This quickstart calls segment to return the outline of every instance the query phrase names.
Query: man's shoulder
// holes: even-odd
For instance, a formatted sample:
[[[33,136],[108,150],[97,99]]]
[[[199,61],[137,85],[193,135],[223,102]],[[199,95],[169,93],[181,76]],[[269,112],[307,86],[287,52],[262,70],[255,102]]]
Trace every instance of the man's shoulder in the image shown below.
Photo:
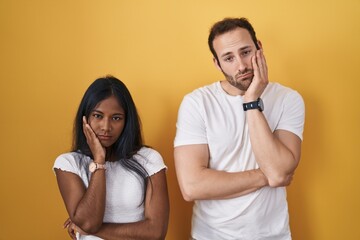
[[[185,95],[185,98],[201,98],[207,96],[216,94],[219,90],[219,82],[216,82],[200,87]]]
[[[269,82],[268,87],[267,85],[267,90],[274,91],[292,91],[294,90],[289,87],[277,82]]]
[[[273,96],[285,96],[290,94],[293,95],[297,95],[301,97],[299,93],[295,90],[287,86],[281,84],[277,82],[270,82],[266,88],[264,95]]]
[[[304,111],[304,102],[303,98],[300,93],[299,93],[295,90],[289,87],[282,85],[279,83],[269,83],[267,87],[262,96],[265,105],[269,109],[279,108],[284,109],[290,108],[295,109],[295,106],[298,106],[299,111]]]

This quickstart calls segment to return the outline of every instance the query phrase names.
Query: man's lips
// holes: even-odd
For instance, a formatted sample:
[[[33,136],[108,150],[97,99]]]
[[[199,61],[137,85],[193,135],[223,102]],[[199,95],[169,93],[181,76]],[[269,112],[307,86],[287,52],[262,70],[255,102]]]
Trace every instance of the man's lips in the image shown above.
[[[251,72],[247,72],[249,73],[242,74],[237,76],[236,79],[241,80],[250,79],[248,78],[253,78],[253,73]]]

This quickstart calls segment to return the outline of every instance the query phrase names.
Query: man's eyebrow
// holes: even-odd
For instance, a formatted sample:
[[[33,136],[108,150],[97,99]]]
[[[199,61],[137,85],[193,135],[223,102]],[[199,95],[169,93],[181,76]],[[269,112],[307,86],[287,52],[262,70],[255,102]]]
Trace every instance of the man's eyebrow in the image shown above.
[[[241,48],[240,47],[239,51],[245,50],[251,47],[249,46],[245,46]]]
[[[232,52],[227,52],[223,54],[222,53],[221,57],[224,57],[232,54]]]

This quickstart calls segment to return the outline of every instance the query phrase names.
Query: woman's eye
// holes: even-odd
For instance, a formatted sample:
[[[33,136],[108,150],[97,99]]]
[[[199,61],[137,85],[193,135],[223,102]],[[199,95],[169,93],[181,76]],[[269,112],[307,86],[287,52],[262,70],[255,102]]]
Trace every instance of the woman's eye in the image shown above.
[[[103,117],[99,114],[93,114],[93,117],[96,118],[100,118]]]
[[[124,118],[119,116],[117,117],[113,117],[113,120],[118,121],[122,120]]]

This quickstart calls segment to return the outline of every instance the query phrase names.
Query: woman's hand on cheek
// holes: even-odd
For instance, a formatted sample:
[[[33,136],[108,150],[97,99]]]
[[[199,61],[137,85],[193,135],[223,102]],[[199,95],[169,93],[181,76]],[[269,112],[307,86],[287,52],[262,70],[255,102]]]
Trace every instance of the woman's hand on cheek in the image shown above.
[[[83,116],[83,130],[88,144],[91,151],[93,155],[94,161],[101,164],[105,163],[106,150],[105,149],[101,144],[100,140],[98,138],[88,122],[87,121],[85,116]]]

